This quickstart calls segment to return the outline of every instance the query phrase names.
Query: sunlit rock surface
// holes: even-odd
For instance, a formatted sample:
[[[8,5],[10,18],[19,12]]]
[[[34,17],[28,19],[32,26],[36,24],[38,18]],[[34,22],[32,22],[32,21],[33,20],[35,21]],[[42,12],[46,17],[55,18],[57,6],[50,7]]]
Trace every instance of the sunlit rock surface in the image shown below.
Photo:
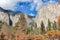
[[[16,26],[14,25],[19,21],[20,15],[20,13],[15,13],[14,15],[14,12],[9,10],[5,10],[1,8],[0,9],[0,21],[7,23],[9,26],[9,16],[12,22],[12,26]]]
[[[52,22],[56,21],[57,23],[57,16],[59,16],[60,14],[60,5],[59,4],[53,5],[55,4],[49,4],[42,6],[39,10],[37,15],[35,19],[34,17],[34,20],[37,24],[38,28],[40,25],[42,20],[44,23],[46,27],[48,23],[48,19]]]
[[[19,13],[19,15],[15,15],[15,16],[10,15],[11,21],[12,19],[13,25],[11,26],[15,26],[18,21],[19,21],[20,15]]]
[[[9,24],[9,18],[7,14],[3,12],[0,12],[0,21],[5,22],[8,24]]]

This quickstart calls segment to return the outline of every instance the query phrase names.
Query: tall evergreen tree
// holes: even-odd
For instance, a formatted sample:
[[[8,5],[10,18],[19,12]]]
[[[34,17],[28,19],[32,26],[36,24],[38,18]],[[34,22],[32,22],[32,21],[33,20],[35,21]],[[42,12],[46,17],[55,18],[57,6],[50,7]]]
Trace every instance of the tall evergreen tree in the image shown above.
[[[51,30],[52,27],[51,24],[50,20],[48,18],[48,25],[47,30]]]
[[[35,20],[32,20],[31,24],[30,22],[31,31],[34,33],[36,33],[37,24],[33,21]]]
[[[41,21],[41,34],[44,34],[45,32],[45,27],[43,21]]]
[[[56,30],[57,28],[57,24],[54,20],[53,27],[53,29]]]
[[[33,19],[31,23],[30,21],[30,26],[35,27],[37,27],[37,25],[34,21]]]

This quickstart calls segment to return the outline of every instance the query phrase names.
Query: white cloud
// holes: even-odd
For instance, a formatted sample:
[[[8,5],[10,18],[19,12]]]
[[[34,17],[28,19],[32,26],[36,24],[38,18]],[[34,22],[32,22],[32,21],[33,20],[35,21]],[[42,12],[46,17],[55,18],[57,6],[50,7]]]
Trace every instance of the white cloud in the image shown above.
[[[31,13],[28,15],[34,16],[36,16],[32,13]]]
[[[12,7],[13,5],[13,1],[7,0],[1,0],[0,3],[0,7],[5,8],[3,9],[8,9]]]
[[[3,9],[8,9],[12,10],[15,4],[20,1],[27,1],[31,2],[32,0],[1,0],[0,3],[0,7],[5,8]],[[41,0],[33,0],[33,4],[33,5],[37,3],[37,6],[39,6]],[[37,8],[38,10],[38,7]]]
[[[41,7],[43,3],[42,0],[33,0],[32,8],[32,10],[35,6],[37,11],[40,7],[40,5]]]
[[[12,9],[15,4],[20,1],[32,1],[30,0],[1,0],[0,3],[0,7],[4,8],[5,9]]]
[[[40,6],[44,5],[43,4],[42,0],[39,0],[37,3],[36,11],[37,10],[39,10]]]

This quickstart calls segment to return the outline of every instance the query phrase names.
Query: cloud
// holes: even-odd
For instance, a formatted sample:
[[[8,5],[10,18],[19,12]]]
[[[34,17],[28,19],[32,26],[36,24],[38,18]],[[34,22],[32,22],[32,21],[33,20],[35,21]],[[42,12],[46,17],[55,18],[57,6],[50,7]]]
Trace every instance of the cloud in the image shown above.
[[[37,8],[36,8],[37,10],[40,4],[41,6],[41,2],[40,1],[42,0],[1,0],[0,3],[0,7],[4,8],[5,9],[13,10],[13,8],[16,4],[16,3],[20,1],[24,2],[25,1],[29,1],[29,2],[33,1],[33,5],[32,6],[34,6],[34,4],[38,3],[37,4]]]
[[[0,7],[4,8],[5,9],[13,9],[14,5],[16,5],[17,2],[22,1],[32,1],[30,0],[1,0],[0,3]]]
[[[0,7],[4,8],[5,9],[11,8],[13,4],[12,5],[13,1],[7,0],[1,0],[0,3]]]
[[[36,16],[32,13],[31,13],[28,15],[34,16]]]

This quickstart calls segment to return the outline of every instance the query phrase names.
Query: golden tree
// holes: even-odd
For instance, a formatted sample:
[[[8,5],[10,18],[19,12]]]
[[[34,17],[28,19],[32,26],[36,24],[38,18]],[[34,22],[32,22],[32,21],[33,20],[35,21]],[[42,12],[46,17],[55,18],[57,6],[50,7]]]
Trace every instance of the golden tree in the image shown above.
[[[13,40],[25,40],[25,34],[21,32],[22,33],[17,33],[17,31],[14,35],[14,36]]]
[[[34,40],[44,40],[44,36],[39,34],[40,35],[34,35]]]
[[[45,35],[45,37],[51,40],[54,39],[52,40],[56,39],[59,39],[60,40],[60,31],[58,30],[52,30],[48,31]]]
[[[58,16],[57,19],[58,26],[58,30],[60,30],[60,16]]]
[[[25,39],[28,40],[34,40],[34,35],[33,34],[29,34],[27,35],[26,35]]]
[[[60,16],[58,16],[57,19],[58,24],[60,25]]]

